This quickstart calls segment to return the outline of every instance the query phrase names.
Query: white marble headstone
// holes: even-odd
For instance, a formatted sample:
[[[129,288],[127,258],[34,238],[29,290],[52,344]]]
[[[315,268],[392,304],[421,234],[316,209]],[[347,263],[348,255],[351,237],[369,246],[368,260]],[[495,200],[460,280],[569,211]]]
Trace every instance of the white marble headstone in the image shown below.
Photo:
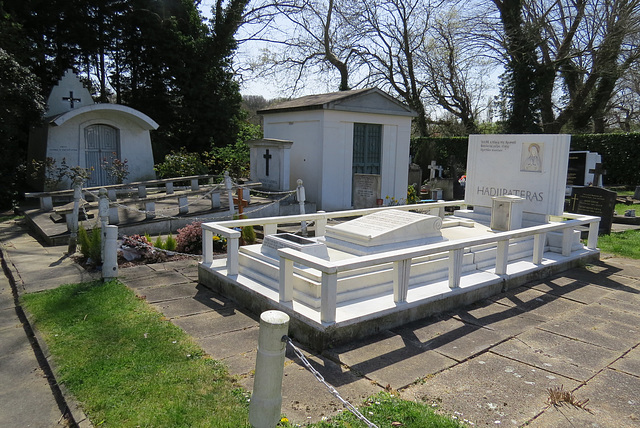
[[[442,221],[440,217],[393,209],[389,209],[371,214],[333,226],[327,226],[325,235],[327,246],[360,255],[371,254],[413,246],[430,244],[444,240],[441,233]]]
[[[492,207],[492,197],[510,195],[518,196],[524,199],[523,212],[547,215],[561,215],[563,211],[570,142],[570,135],[536,135],[470,135],[469,142],[467,169],[467,179],[465,193],[465,202],[470,205],[482,207]]]

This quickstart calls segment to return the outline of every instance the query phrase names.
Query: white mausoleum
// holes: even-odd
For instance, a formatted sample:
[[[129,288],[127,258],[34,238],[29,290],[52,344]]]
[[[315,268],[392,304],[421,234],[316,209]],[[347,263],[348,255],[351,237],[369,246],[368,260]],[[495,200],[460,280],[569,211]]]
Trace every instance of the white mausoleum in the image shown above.
[[[158,124],[145,114],[127,106],[116,104],[96,104],[78,77],[72,70],[67,70],[59,82],[52,90],[47,102],[47,112],[43,126],[31,130],[29,141],[29,161],[53,158],[59,167],[64,160],[69,167],[78,166],[84,168],[93,169],[91,177],[85,186],[95,186],[116,184],[101,166],[105,160],[110,161],[114,158],[127,161],[129,174],[126,182],[140,181],[155,178],[154,163],[150,135],[150,131],[158,128]],[[68,188],[70,183],[63,183]]]
[[[407,191],[411,119],[417,114],[408,107],[377,88],[348,91],[307,96],[285,102],[257,112],[264,116],[264,138],[291,141],[289,183],[295,183],[299,179],[303,179],[306,192],[306,199],[315,202],[318,209],[329,211],[354,208],[354,199],[373,201],[387,197],[406,198]],[[263,154],[257,153],[258,159],[262,159]]]

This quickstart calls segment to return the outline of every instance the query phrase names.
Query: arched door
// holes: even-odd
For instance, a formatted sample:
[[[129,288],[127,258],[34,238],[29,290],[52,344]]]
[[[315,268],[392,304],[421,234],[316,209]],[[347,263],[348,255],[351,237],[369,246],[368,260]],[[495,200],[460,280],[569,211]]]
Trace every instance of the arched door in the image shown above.
[[[91,175],[86,184],[87,187],[99,186],[115,184],[115,179],[109,175],[103,167],[104,162],[111,163],[114,158],[120,159],[120,148],[117,128],[108,125],[100,124],[85,127],[85,145],[86,167],[91,171]]]

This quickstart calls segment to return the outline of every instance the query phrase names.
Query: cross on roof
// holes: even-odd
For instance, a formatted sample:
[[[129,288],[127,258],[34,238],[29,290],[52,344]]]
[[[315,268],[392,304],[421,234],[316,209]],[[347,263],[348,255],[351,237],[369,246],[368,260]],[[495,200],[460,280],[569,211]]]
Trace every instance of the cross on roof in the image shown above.
[[[74,102],[81,102],[81,99],[79,98],[74,98],[73,94],[73,90],[69,92],[69,97],[62,97],[63,101],[69,101],[70,103],[70,108],[74,108]]]

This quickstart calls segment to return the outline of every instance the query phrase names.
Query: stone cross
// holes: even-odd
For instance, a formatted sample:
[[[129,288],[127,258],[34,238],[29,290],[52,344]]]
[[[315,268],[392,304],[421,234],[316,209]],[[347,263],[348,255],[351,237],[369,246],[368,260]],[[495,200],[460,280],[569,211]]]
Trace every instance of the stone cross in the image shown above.
[[[439,173],[439,175],[440,177],[443,169],[441,166],[437,166],[436,161],[434,160],[432,160],[430,166],[429,164],[427,168],[430,170],[430,179],[432,179],[436,178],[436,171],[440,172]]]
[[[596,163],[594,169],[589,169],[588,172],[594,174],[593,186],[599,186],[600,179],[602,175],[606,175],[606,170],[603,169],[601,163]]]
[[[263,159],[264,157],[266,161],[266,176],[269,176],[269,161],[272,157],[271,153],[270,155],[269,153],[269,149],[266,149],[266,154],[263,155]]]
[[[69,92],[69,97],[63,97],[62,99],[65,101],[69,101],[70,103],[70,107],[73,108],[74,108],[74,102],[81,102],[81,99],[79,98],[74,98],[73,94],[73,90]]]

